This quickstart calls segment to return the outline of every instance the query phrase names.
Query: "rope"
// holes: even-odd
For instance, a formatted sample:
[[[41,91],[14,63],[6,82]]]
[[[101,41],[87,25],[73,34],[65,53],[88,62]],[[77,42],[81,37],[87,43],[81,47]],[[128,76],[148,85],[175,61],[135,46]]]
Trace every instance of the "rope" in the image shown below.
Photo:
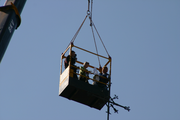
[[[87,12],[89,12],[90,0],[88,0],[88,8]]]
[[[110,56],[101,38],[100,35],[97,30],[92,20],[92,12],[93,0],[91,0],[91,11],[89,15],[90,23],[91,28],[93,25],[98,35],[100,40],[101,40],[101,44],[102,43],[105,50],[109,58]],[[93,29],[92,29],[94,41],[96,40],[95,39]],[[90,0],[88,0],[88,12],[89,10],[89,4]],[[97,51],[97,48],[96,43],[95,41],[96,51]],[[98,55],[98,52],[97,53]],[[99,60],[99,57],[98,58]],[[100,61],[99,62],[100,64]]]
[[[91,28],[93,36],[95,46],[96,50],[97,55],[98,54],[98,50],[97,47],[94,33],[92,25],[93,26],[92,22],[93,24],[92,19],[92,12],[93,0],[91,0],[91,11],[89,15],[90,23]],[[101,67],[99,56],[97,56],[99,64],[99,67]],[[88,5],[88,9],[89,11],[89,7]],[[87,1],[90,2],[90,0]]]
[[[91,26],[93,37],[95,45],[96,51],[96,52],[98,55],[98,51],[96,43],[95,37],[93,29],[93,27]],[[96,57],[98,57],[99,67],[101,67],[99,56]]]
[[[90,22],[90,24],[92,31],[94,41],[96,50],[97,55],[98,54],[98,50],[97,47],[94,33],[92,25],[93,27],[94,25],[94,28],[96,31],[98,35],[100,40],[101,40],[101,44],[102,43],[105,50],[109,58],[110,56],[100,36],[100,35],[97,30],[92,20],[92,12],[93,0],[91,0],[91,11],[89,10],[90,8],[90,0],[88,0],[88,7],[87,14],[79,28],[75,34],[67,47],[68,48],[70,44],[74,42],[76,38],[84,23],[87,17],[89,16]],[[98,55],[99,66],[101,67],[99,56]]]
[[[74,42],[77,36],[83,25],[85,21],[88,16],[87,14],[85,18],[86,19],[84,19],[79,28],[75,34],[70,42],[67,47],[68,48],[70,44]]]
[[[86,15],[86,16],[79,28],[74,36],[71,41],[72,42],[74,42],[79,32],[85,21],[88,15]]]
[[[94,40],[96,51],[97,55],[98,54],[98,50],[97,47],[94,33],[92,25],[93,26],[94,26],[95,29],[98,35],[100,40],[101,40],[101,44],[102,43],[105,50],[109,58],[110,56],[100,36],[100,35],[97,30],[92,20],[92,12],[93,0],[91,0],[91,12],[89,13],[88,11],[89,15],[88,13],[90,21],[90,25],[91,27]],[[88,0],[88,10],[89,12],[89,8],[90,0]],[[99,66],[101,67],[99,56],[98,55]]]
[[[91,20],[92,18],[92,12],[93,0],[91,0]]]
[[[99,37],[99,38],[101,41],[105,50],[106,50],[107,55],[110,57],[110,56],[102,40],[99,33],[98,32],[96,28],[94,23],[92,23]]]
[[[89,5],[88,8],[89,13],[88,11],[88,13],[90,21],[90,26],[92,26],[92,7],[93,1],[91,0],[91,10],[89,12]],[[90,5],[90,0],[88,0],[88,1]]]

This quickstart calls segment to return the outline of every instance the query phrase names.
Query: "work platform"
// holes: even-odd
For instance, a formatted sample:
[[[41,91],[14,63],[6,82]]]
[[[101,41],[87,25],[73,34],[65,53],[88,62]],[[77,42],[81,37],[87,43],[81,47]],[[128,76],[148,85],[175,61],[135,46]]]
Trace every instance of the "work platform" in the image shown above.
[[[60,76],[59,92],[59,96],[61,96],[67,98],[67,99],[75,101],[96,109],[101,110],[104,105],[108,102],[108,95],[107,91],[104,91],[98,87],[87,83],[79,80],[76,78],[71,77],[71,74],[69,77],[69,66]]]

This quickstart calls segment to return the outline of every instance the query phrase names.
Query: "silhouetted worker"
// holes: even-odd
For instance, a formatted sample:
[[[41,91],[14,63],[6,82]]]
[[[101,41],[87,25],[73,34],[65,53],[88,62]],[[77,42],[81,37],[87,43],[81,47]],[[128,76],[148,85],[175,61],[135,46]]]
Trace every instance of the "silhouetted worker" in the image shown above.
[[[73,77],[76,78],[77,78],[77,74],[75,74],[77,69],[75,64],[77,60],[76,56],[77,56],[75,53],[75,51],[71,51],[71,58],[71,62],[70,62],[72,66],[71,65],[71,70],[72,68],[75,73],[73,73]],[[65,60],[64,63],[65,69],[69,66],[70,56],[70,55],[68,55]]]
[[[89,70],[85,69],[89,67],[89,63],[88,62],[84,62],[83,66],[81,67],[80,68],[79,75],[80,73],[79,78],[79,80],[89,83],[88,80],[87,76],[88,77],[89,77],[89,73],[87,71]]]

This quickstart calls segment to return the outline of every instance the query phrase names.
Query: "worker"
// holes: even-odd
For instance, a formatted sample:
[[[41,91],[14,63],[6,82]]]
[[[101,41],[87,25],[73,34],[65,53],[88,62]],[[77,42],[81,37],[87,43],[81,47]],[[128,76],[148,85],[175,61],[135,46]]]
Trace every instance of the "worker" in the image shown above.
[[[77,60],[77,53],[76,55],[75,51],[71,51],[71,62],[70,62],[72,66],[71,65],[71,70],[72,68],[74,73],[73,74],[73,78],[77,78],[77,76],[76,72],[77,68],[76,69],[77,66],[75,64]],[[64,62],[65,70],[69,65],[70,55],[68,55],[65,60]]]
[[[99,71],[102,73],[99,73],[99,80],[100,82],[95,82],[94,85],[96,85],[100,88],[107,91],[108,89],[107,90],[107,85],[104,85],[106,84],[110,81],[110,77],[108,73],[107,74],[108,70],[108,66],[107,68],[106,66],[102,68],[102,71]],[[102,83],[100,83],[101,81]],[[103,82],[104,84],[102,84]]]
[[[87,83],[90,83],[88,82],[89,74],[87,69],[89,66],[89,62],[84,62],[83,66],[81,67],[80,68],[79,75],[80,73],[79,78],[79,80],[83,81]]]

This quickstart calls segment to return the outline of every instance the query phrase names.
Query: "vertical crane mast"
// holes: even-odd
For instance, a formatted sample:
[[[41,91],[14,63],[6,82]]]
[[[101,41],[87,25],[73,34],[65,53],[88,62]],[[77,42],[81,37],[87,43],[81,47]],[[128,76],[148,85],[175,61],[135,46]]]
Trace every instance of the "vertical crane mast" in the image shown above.
[[[18,28],[21,22],[21,18],[20,15],[26,2],[26,0],[6,0],[5,5],[1,7],[0,8],[0,63],[4,55],[9,43],[14,32],[14,30]]]

